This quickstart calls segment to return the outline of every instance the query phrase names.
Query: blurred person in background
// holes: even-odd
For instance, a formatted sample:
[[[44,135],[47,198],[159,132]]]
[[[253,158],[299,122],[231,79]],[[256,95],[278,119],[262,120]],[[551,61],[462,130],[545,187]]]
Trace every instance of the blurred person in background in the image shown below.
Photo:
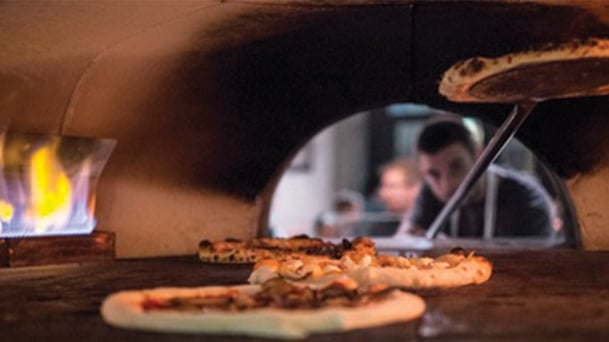
[[[418,166],[415,160],[400,158],[391,161],[383,165],[379,170],[379,176],[380,182],[378,192],[378,196],[384,205],[385,209],[397,219],[400,223],[399,227],[393,233],[401,232],[404,228],[402,223],[409,222],[409,217],[421,187],[421,178]]]

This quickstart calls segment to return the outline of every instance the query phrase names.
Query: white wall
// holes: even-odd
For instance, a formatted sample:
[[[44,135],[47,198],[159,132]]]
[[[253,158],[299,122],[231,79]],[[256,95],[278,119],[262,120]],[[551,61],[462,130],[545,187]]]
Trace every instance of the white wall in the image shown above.
[[[275,230],[275,235],[282,236],[290,236],[301,234],[313,235],[313,226],[315,217],[322,211],[331,208],[333,195],[340,188],[348,188],[363,192],[367,175],[366,167],[368,159],[366,130],[367,126],[367,114],[363,113],[348,118],[322,131],[309,142],[313,157],[310,170],[304,171],[286,171],[283,176],[273,197],[270,216],[270,224]]]
[[[334,179],[335,159],[335,129],[330,127],[319,134],[309,142],[312,154],[309,170],[288,170],[280,181],[273,197],[270,216],[270,224],[274,231],[274,235],[281,236],[291,236],[299,234],[306,234],[313,235],[313,225],[314,219],[317,214],[331,205],[331,200],[335,185]]]
[[[368,174],[367,166],[369,158],[368,143],[368,112],[364,112],[350,117],[341,121],[334,126],[336,134],[334,151],[335,151],[336,168],[335,172],[336,186],[339,188],[346,188],[364,193],[366,189]]]

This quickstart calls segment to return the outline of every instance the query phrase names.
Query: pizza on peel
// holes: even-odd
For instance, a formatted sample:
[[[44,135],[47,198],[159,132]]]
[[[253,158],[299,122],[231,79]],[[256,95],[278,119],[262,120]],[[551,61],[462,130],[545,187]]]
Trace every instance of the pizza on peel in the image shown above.
[[[439,87],[439,93],[454,102],[495,103],[519,103],[530,100],[537,101],[548,99],[598,95],[603,95],[609,92],[606,75],[609,71],[609,40],[599,38],[575,39],[574,40],[559,44],[550,44],[534,50],[507,54],[496,58],[474,57],[456,63],[443,74]]]

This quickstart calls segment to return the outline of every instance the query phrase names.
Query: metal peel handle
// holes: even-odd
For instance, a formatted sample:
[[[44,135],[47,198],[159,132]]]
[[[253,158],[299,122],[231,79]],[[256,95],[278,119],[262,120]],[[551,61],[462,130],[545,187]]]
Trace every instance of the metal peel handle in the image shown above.
[[[459,186],[428,229],[425,236],[428,238],[435,238],[440,229],[447,219],[459,206],[478,180],[482,176],[489,166],[499,155],[507,145],[518,129],[526,119],[535,107],[537,102],[531,101],[520,103],[515,105],[512,111],[496,133],[484,149],[472,168],[468,173],[463,181]]]

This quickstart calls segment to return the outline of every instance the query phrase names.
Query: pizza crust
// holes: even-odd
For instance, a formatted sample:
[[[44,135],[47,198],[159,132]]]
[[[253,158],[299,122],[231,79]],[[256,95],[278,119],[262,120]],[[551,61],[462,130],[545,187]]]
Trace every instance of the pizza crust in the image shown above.
[[[140,291],[125,291],[114,294],[106,298],[101,307],[101,315],[108,324],[121,328],[164,332],[253,336],[284,339],[302,339],[310,334],[345,331],[413,320],[421,316],[425,310],[425,304],[422,298],[416,295],[395,290],[381,301],[355,308],[329,307],[313,310],[285,310],[269,308],[235,312],[214,312],[195,314],[171,311],[167,312],[145,312],[140,305],[148,296],[156,298],[218,294],[234,289],[250,293],[260,291],[261,287],[257,285],[243,285],[232,287],[207,287],[187,289],[181,288],[162,288]]]
[[[564,44],[526,52],[514,53],[495,58],[476,57],[458,62],[444,73],[438,91],[450,100],[457,102],[514,103],[529,100],[542,100],[546,98],[571,97],[609,93],[609,86],[602,76],[609,65],[609,39],[591,39],[577,40]],[[491,84],[479,86],[484,82]],[[492,88],[496,91],[488,90]]]
[[[408,268],[388,267],[362,267],[349,272],[349,276],[357,282],[361,286],[370,286],[373,284],[384,284],[391,287],[410,288],[416,289],[457,287],[472,284],[480,284],[486,282],[490,277],[492,273],[492,265],[486,258],[471,256],[454,267],[421,269],[413,267]]]

